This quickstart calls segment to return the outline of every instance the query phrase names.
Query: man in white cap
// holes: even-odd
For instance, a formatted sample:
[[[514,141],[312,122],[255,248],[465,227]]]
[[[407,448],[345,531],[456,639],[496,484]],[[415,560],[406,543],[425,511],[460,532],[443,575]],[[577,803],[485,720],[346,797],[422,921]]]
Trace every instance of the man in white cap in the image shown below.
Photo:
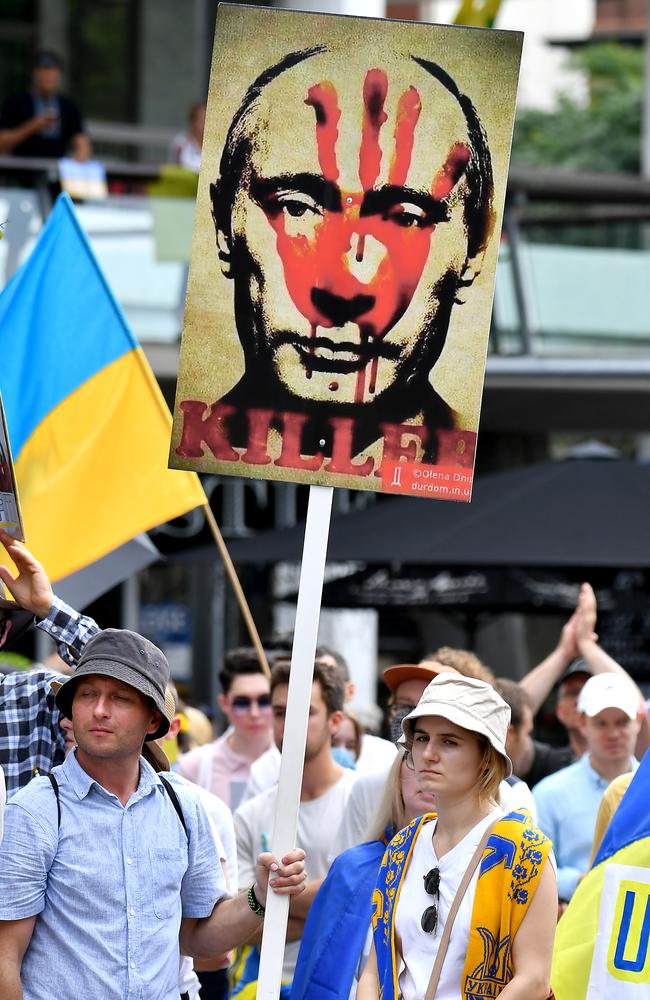
[[[573,764],[545,778],[535,786],[533,793],[538,812],[538,823],[543,832],[552,839],[558,866],[558,892],[561,901],[568,901],[588,868],[596,817],[603,794],[611,781],[619,775],[637,769],[638,763],[633,755],[639,728],[637,717],[639,702],[637,691],[629,680],[617,674],[607,673],[591,677],[581,690],[578,702],[582,728],[587,748],[583,756]]]

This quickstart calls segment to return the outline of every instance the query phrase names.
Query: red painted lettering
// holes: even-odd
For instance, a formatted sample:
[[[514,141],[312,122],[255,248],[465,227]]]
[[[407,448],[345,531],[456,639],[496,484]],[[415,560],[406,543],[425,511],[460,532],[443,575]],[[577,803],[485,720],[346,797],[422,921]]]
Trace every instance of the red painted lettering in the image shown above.
[[[188,458],[203,458],[205,443],[217,460],[234,462],[239,460],[239,453],[230,446],[227,431],[222,421],[236,412],[233,407],[222,404],[207,405],[201,401],[185,400],[180,403],[180,408],[183,413],[183,424],[181,440],[176,450],[177,455]]]
[[[333,442],[331,458],[325,466],[325,471],[337,474],[367,476],[371,474],[374,464],[373,459],[369,457],[359,464],[354,464],[352,460],[352,449],[354,422],[353,418],[330,418],[329,422],[333,429]]]
[[[428,431],[426,427],[407,424],[391,424],[387,423],[379,425],[384,438],[383,456],[382,461],[397,462],[403,459],[409,462],[418,462],[418,446],[424,446],[428,438]],[[382,472],[380,467],[376,474],[381,476]],[[412,440],[406,440],[409,436]]]
[[[242,457],[242,461],[255,465],[265,465],[271,463],[272,459],[268,452],[268,436],[273,415],[273,411],[265,409],[249,409],[247,413],[249,426],[247,448]]]
[[[273,463],[278,466],[299,470],[316,471],[320,469],[323,463],[324,455],[319,452],[314,457],[303,458],[301,451],[302,431],[308,417],[302,414],[286,412],[281,415],[283,420],[282,447],[280,456]]]

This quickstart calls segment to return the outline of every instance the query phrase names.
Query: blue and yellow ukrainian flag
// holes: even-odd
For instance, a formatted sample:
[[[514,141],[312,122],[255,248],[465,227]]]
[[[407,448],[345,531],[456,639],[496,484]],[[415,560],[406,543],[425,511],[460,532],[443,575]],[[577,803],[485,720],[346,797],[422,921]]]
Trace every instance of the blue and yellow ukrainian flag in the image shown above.
[[[67,194],[59,197],[31,254],[0,295],[0,390],[3,396],[28,546],[42,562],[54,582],[95,562],[144,531],[207,502],[197,475],[167,469],[171,416],[150,367],[104,277]]]
[[[646,754],[611,821],[592,867],[578,887],[557,927],[551,981],[556,1000],[650,1000],[650,752]]]

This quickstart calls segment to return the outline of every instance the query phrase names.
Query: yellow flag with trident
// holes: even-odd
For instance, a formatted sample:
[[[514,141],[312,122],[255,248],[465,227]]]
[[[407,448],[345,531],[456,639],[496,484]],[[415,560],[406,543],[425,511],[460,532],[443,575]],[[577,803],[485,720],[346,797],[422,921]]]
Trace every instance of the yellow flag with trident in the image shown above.
[[[454,20],[454,24],[476,27],[493,28],[501,4],[501,0],[461,0],[459,9]]]

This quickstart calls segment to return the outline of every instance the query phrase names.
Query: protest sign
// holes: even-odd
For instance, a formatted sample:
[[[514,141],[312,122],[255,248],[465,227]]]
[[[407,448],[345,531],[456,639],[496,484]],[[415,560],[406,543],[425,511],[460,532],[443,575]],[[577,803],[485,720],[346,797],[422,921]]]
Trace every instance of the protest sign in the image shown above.
[[[16,482],[2,397],[0,393],[0,527],[13,537],[21,541],[25,540],[24,530],[21,515]]]
[[[333,486],[468,501],[470,493],[522,40],[521,34],[220,4],[218,12],[198,193],[170,456],[173,468],[305,483],[310,487],[272,851],[280,859],[295,843],[308,714]],[[289,901],[268,893],[258,984],[248,984],[259,1000],[277,1000]]]
[[[470,496],[495,273],[505,192],[522,36],[516,33],[223,5],[219,6],[186,306],[170,464],[176,468],[468,501]]]

